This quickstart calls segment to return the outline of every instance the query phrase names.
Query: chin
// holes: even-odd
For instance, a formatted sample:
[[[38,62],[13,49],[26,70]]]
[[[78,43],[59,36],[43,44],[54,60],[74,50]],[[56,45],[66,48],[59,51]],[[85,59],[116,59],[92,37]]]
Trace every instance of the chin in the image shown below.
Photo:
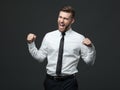
[[[60,33],[61,32],[64,32],[66,30],[64,29],[59,28]]]

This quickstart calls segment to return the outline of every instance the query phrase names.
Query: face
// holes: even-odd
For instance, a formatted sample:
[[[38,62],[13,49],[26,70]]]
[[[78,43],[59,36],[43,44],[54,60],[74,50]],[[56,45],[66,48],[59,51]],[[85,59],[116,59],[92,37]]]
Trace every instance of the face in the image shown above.
[[[60,32],[62,32],[66,31],[71,28],[71,25],[74,21],[73,17],[72,19],[72,14],[70,13],[65,12],[61,11],[60,12],[58,18],[58,28]]]

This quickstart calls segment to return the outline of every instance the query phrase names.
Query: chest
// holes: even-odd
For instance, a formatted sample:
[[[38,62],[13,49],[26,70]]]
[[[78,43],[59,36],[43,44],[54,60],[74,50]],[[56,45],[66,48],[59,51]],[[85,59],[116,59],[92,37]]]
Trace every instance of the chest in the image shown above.
[[[75,53],[80,51],[80,46],[81,42],[78,38],[74,37],[64,37],[64,52],[68,53],[72,53],[70,54]],[[53,37],[49,39],[48,42],[48,49],[50,50],[47,50],[51,53],[54,52],[58,52],[59,48],[60,41],[61,37]]]

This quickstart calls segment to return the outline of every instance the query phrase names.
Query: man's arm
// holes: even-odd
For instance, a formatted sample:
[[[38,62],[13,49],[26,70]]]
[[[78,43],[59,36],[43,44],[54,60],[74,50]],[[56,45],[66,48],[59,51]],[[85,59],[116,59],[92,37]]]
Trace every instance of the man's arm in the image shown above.
[[[95,61],[96,56],[96,52],[95,48],[93,44],[89,38],[84,38],[82,43],[81,52],[81,56],[84,61],[88,64],[93,65]]]
[[[41,62],[45,59],[47,54],[47,50],[46,47],[47,47],[45,43],[45,38],[44,38],[41,46],[39,50],[37,48],[35,44],[36,36],[35,34],[30,33],[29,35],[28,33],[27,40],[28,44],[28,48],[30,53],[33,57],[34,58]]]

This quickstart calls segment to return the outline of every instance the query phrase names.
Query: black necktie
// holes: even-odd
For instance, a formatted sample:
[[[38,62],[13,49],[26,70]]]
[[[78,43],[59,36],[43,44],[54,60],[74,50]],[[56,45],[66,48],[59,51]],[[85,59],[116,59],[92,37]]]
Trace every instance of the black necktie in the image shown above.
[[[58,77],[61,73],[62,63],[63,52],[64,42],[64,38],[65,32],[62,33],[62,38],[61,38],[59,47],[58,60],[57,62],[56,73]]]

